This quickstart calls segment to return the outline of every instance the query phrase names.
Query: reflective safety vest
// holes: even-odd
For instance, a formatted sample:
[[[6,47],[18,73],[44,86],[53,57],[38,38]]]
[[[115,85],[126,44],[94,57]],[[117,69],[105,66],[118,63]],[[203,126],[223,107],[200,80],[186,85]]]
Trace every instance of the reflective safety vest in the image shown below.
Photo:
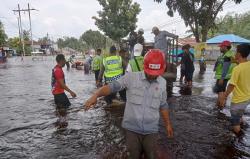
[[[93,58],[92,65],[92,70],[95,71],[100,70],[100,65],[102,61],[102,57],[98,55],[97,55]]]
[[[217,79],[221,79],[223,70],[223,63],[225,59],[225,58],[229,58],[231,59],[231,63],[229,69],[225,78],[226,79],[230,79],[232,74],[232,72],[233,68],[237,65],[234,63],[232,63],[232,59],[234,58],[234,54],[231,50],[227,52],[223,55],[219,56],[219,59],[218,57],[216,64],[217,62],[217,65],[215,71],[216,71],[215,74],[215,78]]]
[[[144,59],[143,56],[135,56],[133,60],[132,58],[129,62],[130,66],[131,66],[132,72],[138,72],[143,70]]]
[[[121,56],[116,56],[117,55],[113,56],[110,56],[103,59],[103,64],[105,68],[104,75],[106,78],[110,78],[121,75],[123,74],[122,61],[122,60]]]

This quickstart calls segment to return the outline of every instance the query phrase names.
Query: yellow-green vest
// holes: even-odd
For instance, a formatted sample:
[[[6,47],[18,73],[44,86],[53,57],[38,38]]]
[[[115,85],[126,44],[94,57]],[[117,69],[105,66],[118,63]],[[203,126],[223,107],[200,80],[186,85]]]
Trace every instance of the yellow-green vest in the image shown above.
[[[138,72],[143,70],[143,66],[144,62],[143,64],[144,59],[143,56],[135,56],[133,60],[132,58],[129,62],[130,66],[131,66],[132,72]]]
[[[97,55],[93,58],[92,65],[92,70],[95,71],[100,70],[100,66],[102,61],[102,57],[98,55]]]
[[[221,79],[222,75],[223,67],[223,63],[225,58],[231,58],[231,60],[232,62],[232,58],[233,59],[235,55],[234,54],[230,49],[228,52],[227,52],[223,55],[219,56],[219,58],[217,60],[218,63],[215,72],[216,70],[215,74],[215,78],[217,79]],[[229,68],[229,69],[225,78],[226,79],[230,79],[231,77],[233,68],[237,65],[236,64],[231,62],[230,67]]]
[[[103,59],[103,64],[105,68],[104,75],[105,77],[110,78],[120,75],[122,75],[123,71],[122,64],[122,60],[121,56],[116,56],[116,55],[114,56],[110,56]]]

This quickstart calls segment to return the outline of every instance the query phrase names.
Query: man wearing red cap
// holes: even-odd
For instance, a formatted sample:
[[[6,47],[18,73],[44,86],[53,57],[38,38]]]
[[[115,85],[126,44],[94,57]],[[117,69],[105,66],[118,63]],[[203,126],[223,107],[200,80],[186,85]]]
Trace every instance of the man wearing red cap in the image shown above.
[[[159,138],[158,134],[159,132],[159,126],[160,112],[165,124],[167,134],[168,132],[168,137],[173,137],[173,131],[170,120],[169,115],[169,108],[167,103],[166,82],[161,76],[164,72],[166,67],[164,53],[158,49],[154,49],[149,51],[144,58],[144,71],[138,72],[129,72],[119,79],[109,84],[102,87],[90,98],[89,98],[85,104],[85,111],[92,107],[97,103],[97,98],[102,96],[106,96],[124,89],[126,89],[127,96],[127,100],[123,119],[122,123],[122,127],[126,130],[126,144],[129,154],[129,158],[136,159],[140,158],[140,157],[143,152],[146,158],[158,158],[156,153],[157,149],[157,142]]]
[[[218,97],[216,105],[218,106],[218,100],[221,95],[225,92],[228,80],[231,78],[232,71],[235,64],[232,63],[233,58],[234,60],[234,54],[232,50],[231,52],[231,42],[229,41],[223,41],[220,45],[219,43],[220,50],[222,54],[218,58],[215,65],[214,70],[215,72],[216,84],[214,88],[214,90],[217,94],[218,92]]]

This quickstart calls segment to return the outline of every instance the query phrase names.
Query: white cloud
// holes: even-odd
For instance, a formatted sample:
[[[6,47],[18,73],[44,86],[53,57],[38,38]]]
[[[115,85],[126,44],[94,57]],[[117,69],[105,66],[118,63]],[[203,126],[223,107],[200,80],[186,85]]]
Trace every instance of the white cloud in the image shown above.
[[[58,21],[54,18],[52,17],[48,17],[46,18],[45,18],[43,22],[46,26],[51,27],[55,26],[55,25],[57,22]]]
[[[20,3],[21,8],[27,8],[27,3],[30,3],[31,8],[35,8],[40,11],[32,11],[32,19],[33,33],[35,38],[46,36],[47,32],[52,36],[56,38],[64,36],[73,36],[78,37],[85,31],[89,29],[95,30],[99,29],[95,25],[92,17],[97,15],[97,11],[101,10],[102,7],[99,4],[97,0],[29,0],[7,0],[5,1],[1,1],[0,10],[0,17],[5,17],[5,19],[1,18],[0,19],[4,24],[7,33],[9,37],[18,36],[17,22],[16,15],[14,15],[12,10],[17,8],[17,4]],[[159,26],[162,30],[166,30],[171,32],[175,29],[177,34],[183,34],[187,29],[184,24],[184,23],[177,14],[172,18],[167,15],[167,8],[165,3],[156,3],[152,0],[133,0],[140,4],[142,10],[138,17],[138,28],[144,28],[145,32],[145,37],[147,41],[153,40],[153,35],[150,33],[153,26]],[[240,6],[230,8],[225,11],[240,11],[243,9],[241,7],[249,6],[250,1],[244,2],[248,0],[243,0],[244,4]],[[29,29],[28,14],[22,14],[23,26],[24,29]],[[223,11],[219,14],[222,15]]]

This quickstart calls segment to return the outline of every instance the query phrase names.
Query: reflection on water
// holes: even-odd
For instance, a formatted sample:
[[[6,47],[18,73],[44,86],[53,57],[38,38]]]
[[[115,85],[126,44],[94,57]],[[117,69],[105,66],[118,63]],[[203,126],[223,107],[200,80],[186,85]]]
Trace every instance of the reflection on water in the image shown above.
[[[73,158],[125,158],[126,152],[124,138],[124,133],[121,127],[121,123],[124,106],[107,107],[103,100],[99,100],[97,106],[89,111],[78,113],[83,103],[95,89],[94,75],[84,75],[83,71],[73,69],[65,72],[67,84],[77,93],[78,97],[75,99],[69,99],[72,105],[68,112],[68,128],[62,131],[56,129],[54,125],[57,120],[55,113],[55,107],[50,90],[50,76],[51,70],[55,63],[50,56],[43,61],[33,61],[29,57],[22,62],[18,59],[12,58],[5,66],[0,65],[0,109],[0,158]],[[216,95],[212,93],[213,75],[212,68],[209,64],[206,73],[200,77],[195,71],[193,87],[192,90],[183,88],[178,82],[174,82],[174,97],[170,98],[170,103],[175,136],[174,139],[168,139],[163,135],[162,143],[164,151],[172,152],[176,158],[221,158],[225,159],[238,158],[250,158],[250,129],[246,127],[244,131],[245,135],[240,139],[236,139],[230,130],[229,116],[215,110],[214,106]],[[250,111],[248,108],[245,119],[250,125]]]

